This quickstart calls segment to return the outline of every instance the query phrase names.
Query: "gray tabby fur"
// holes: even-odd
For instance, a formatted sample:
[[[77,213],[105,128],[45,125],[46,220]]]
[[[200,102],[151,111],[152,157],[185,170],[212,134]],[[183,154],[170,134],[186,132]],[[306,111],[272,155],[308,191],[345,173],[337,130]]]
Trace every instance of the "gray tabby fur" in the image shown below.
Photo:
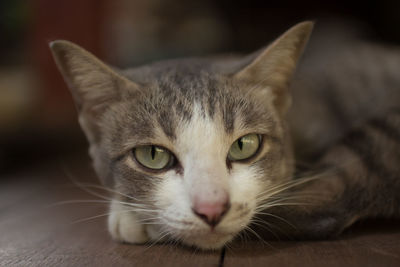
[[[275,190],[274,199],[280,199],[280,205],[270,205],[271,199],[262,199],[258,206],[289,221],[294,228],[273,217],[263,218],[266,222],[273,223],[288,236],[306,238],[325,238],[339,233],[358,219],[373,216],[398,216],[400,199],[395,192],[399,192],[400,115],[390,110],[400,107],[400,82],[397,73],[400,66],[399,50],[348,39],[335,43],[320,41],[311,43],[293,80],[292,75],[312,28],[312,23],[306,22],[294,27],[266,48],[246,57],[236,58],[183,59],[163,61],[133,69],[123,70],[112,69],[75,45],[65,41],[53,42],[51,46],[57,64],[72,92],[80,114],[80,123],[90,142],[90,153],[97,173],[103,183],[117,191],[115,199],[143,204],[147,209],[161,210],[153,198],[165,181],[161,174],[152,174],[125,164],[136,144],[174,144],[179,141],[182,129],[196,118],[220,122],[227,139],[234,141],[239,129],[262,134],[267,147],[253,160],[247,163],[249,169],[262,170],[261,181],[263,191]],[[144,235],[135,233],[135,239],[123,238],[129,236],[135,220],[148,218],[140,214],[132,219],[120,219],[118,228],[113,228],[116,217],[110,216],[110,233],[118,240],[137,243],[158,239],[157,230],[148,227]],[[208,249],[217,249],[239,234],[239,230],[227,238],[216,241],[202,240],[197,235],[186,239],[183,233],[176,234],[170,230],[168,238],[177,239],[186,244]],[[253,218],[264,217],[256,209],[244,208],[244,204],[232,204],[231,210]],[[294,164],[306,162],[308,172],[299,179],[294,174]],[[175,175],[185,177],[188,171],[182,163],[174,169]],[[235,163],[226,162],[227,173],[235,173]],[[112,212],[122,207],[111,206]],[[289,205],[294,199],[299,205]],[[246,224],[251,225],[253,219],[249,219]],[[297,160],[292,157],[294,148]],[[379,160],[376,151],[383,157]],[[382,192],[387,198],[379,197]]]

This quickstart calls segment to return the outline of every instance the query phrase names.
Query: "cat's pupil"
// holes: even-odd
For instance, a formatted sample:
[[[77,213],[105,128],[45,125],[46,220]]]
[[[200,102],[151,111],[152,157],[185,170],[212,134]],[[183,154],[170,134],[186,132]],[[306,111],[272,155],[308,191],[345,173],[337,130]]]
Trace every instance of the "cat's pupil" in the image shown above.
[[[151,146],[151,156],[153,161],[155,157],[155,153],[156,151],[155,146]]]
[[[242,150],[243,144],[242,138],[241,137],[238,141],[238,145],[240,150]]]

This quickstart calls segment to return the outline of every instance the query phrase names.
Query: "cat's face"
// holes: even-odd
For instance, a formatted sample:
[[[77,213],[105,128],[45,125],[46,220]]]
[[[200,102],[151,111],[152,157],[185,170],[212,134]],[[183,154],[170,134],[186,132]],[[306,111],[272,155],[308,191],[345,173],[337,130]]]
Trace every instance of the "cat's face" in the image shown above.
[[[136,215],[132,225],[143,224],[147,235],[154,240],[165,236],[184,243],[207,249],[219,248],[248,226],[255,214],[269,199],[277,185],[290,178],[292,170],[291,148],[287,133],[284,116],[290,102],[286,90],[291,74],[312,27],[312,23],[303,23],[293,28],[257,56],[235,61],[227,61],[224,68],[224,61],[200,60],[182,60],[163,62],[133,70],[118,72],[111,69],[75,45],[65,42],[54,43],[52,49],[58,64],[72,90],[80,112],[80,122],[90,142],[90,151],[96,171],[104,183],[113,187],[116,191],[115,198],[122,202],[134,203],[130,208]]]
[[[136,197],[153,212],[142,214],[143,219],[158,217],[154,221],[159,224],[161,232],[166,232],[187,244],[192,244],[202,247],[217,247],[229,240],[248,225],[262,196],[262,192],[288,176],[290,172],[290,156],[285,149],[286,142],[282,123],[266,91],[263,100],[243,93],[235,82],[223,77],[215,77],[209,74],[200,74],[191,77],[192,87],[189,92],[179,86],[186,82],[174,73],[174,80],[163,75],[164,82],[156,82],[148,87],[143,96],[125,100],[114,104],[112,108],[106,111],[101,124],[103,136],[99,151],[92,153],[92,157],[107,165],[112,171],[112,177],[117,191]],[[206,205],[228,206],[226,212],[220,219],[219,223],[211,226],[193,211],[197,205],[199,210]],[[247,158],[241,159],[239,155],[232,153],[237,140],[244,136],[248,138],[243,140],[254,143],[243,143],[241,147],[251,153],[242,153]],[[154,161],[151,156],[151,146],[152,144]],[[218,211],[214,211],[215,217],[219,217]],[[201,94],[193,94],[192,89]],[[154,151],[155,147],[164,151]],[[105,162],[104,158],[112,159]]]

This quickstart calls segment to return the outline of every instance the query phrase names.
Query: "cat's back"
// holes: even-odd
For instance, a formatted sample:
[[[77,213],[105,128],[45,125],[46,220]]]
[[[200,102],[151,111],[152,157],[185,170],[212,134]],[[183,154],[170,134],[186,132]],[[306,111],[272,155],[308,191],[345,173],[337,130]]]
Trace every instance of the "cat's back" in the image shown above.
[[[322,151],[340,138],[351,129],[360,125],[370,118],[382,116],[391,109],[400,107],[400,47],[396,47],[363,41],[349,36],[342,38],[341,36],[319,33],[315,38],[311,38],[310,43],[300,64],[292,85],[293,105],[289,115],[289,119],[299,154],[308,156]]]

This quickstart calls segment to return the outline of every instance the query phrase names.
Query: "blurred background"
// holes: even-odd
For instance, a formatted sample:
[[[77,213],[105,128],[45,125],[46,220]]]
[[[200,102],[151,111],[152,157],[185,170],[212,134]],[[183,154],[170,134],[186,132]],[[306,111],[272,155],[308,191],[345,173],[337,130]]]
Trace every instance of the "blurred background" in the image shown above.
[[[12,172],[32,166],[45,165],[52,160],[86,153],[87,145],[76,121],[76,114],[71,96],[55,66],[48,48],[48,42],[57,39],[66,39],[77,43],[107,62],[120,67],[134,66],[160,59],[187,56],[198,56],[223,52],[249,52],[263,46],[295,23],[307,19],[321,21],[336,18],[350,19],[364,25],[375,40],[395,44],[400,44],[400,1],[389,0],[354,2],[341,0],[331,1],[306,0],[300,1],[283,0],[279,1],[253,0],[242,1],[230,0],[204,0],[200,1],[170,0],[35,0],[28,1],[17,0],[0,0],[0,175]]]

